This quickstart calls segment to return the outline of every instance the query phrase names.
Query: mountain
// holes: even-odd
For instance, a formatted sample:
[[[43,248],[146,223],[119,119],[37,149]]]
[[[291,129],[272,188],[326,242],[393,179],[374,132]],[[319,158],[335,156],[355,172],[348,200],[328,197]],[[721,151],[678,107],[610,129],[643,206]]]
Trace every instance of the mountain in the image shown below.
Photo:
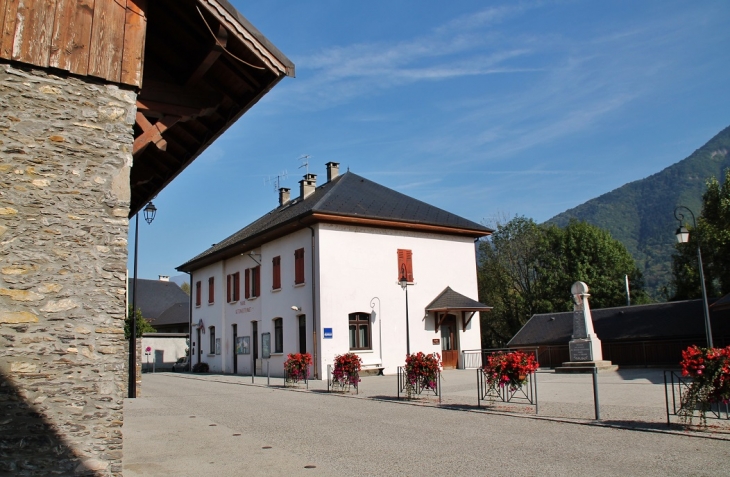
[[[697,218],[701,213],[702,195],[705,190],[705,182],[711,175],[721,180],[724,170],[730,167],[730,127],[723,130],[688,157],[645,179],[634,181],[551,218],[548,222],[563,226],[571,219],[578,219],[608,230],[613,236],[624,244],[636,260],[638,267],[643,271],[646,289],[654,299],[661,300],[660,288],[671,283],[671,258],[676,240],[674,233],[679,224],[674,215],[675,206],[682,205],[689,207]]]

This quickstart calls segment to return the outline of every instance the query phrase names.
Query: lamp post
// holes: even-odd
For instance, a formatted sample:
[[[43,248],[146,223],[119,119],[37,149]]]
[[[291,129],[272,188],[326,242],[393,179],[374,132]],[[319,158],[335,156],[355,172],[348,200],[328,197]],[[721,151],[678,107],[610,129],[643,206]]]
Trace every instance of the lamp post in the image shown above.
[[[707,297],[700,246],[700,237],[698,234],[697,239],[697,252],[702,295],[704,308],[705,328],[707,344],[709,348],[713,348],[713,344],[708,302]],[[687,243],[689,240],[689,230],[683,225],[684,215],[679,209],[684,209],[691,215],[693,224],[693,229],[697,230],[696,220],[692,211],[685,206],[677,206],[674,211],[674,215],[680,225],[675,234],[679,243]]]
[[[407,355],[410,355],[410,348],[409,325],[408,302],[408,288],[409,284],[407,278],[407,273],[405,263],[401,267],[401,275],[400,279],[398,283],[405,292],[406,304],[406,335]]]
[[[135,215],[135,236],[134,257],[133,272],[132,303],[132,314],[130,322],[129,355],[129,371],[128,394],[128,398],[136,398],[136,320],[137,276],[138,239],[139,215],[139,211]],[[154,220],[157,208],[150,201],[143,211],[145,220],[149,225]]]

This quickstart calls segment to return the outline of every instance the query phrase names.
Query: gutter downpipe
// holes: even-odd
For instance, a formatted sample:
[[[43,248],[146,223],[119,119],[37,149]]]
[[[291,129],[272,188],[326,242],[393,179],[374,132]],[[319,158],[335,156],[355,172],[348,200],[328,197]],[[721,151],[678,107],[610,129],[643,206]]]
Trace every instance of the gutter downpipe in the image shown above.
[[[311,231],[312,280],[312,315],[313,351],[314,373],[314,379],[319,379],[319,371],[318,352],[317,329],[316,300],[315,302],[316,292],[315,288],[316,284],[315,279],[315,231],[313,227],[307,226]]]

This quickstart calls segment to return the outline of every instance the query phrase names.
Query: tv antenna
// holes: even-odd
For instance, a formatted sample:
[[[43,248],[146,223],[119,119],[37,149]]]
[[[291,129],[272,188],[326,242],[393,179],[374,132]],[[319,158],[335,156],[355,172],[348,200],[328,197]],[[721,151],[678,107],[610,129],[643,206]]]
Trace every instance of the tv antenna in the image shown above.
[[[279,190],[282,181],[288,178],[288,174],[286,170],[285,170],[279,174],[274,177],[267,177],[264,181],[265,185],[272,184],[275,192]]]
[[[297,159],[301,161],[302,161],[302,165],[298,168],[303,168],[304,166],[306,174],[308,175],[309,158],[311,158],[311,155],[306,154],[308,155],[303,155]]]

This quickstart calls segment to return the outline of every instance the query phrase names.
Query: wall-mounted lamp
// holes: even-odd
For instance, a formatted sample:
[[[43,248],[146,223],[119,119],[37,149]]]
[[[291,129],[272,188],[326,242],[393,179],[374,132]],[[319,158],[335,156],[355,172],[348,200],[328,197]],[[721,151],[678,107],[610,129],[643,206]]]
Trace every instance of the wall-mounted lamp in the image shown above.
[[[295,311],[299,311],[298,312],[302,311],[302,308],[297,306],[291,306],[291,309]]]

